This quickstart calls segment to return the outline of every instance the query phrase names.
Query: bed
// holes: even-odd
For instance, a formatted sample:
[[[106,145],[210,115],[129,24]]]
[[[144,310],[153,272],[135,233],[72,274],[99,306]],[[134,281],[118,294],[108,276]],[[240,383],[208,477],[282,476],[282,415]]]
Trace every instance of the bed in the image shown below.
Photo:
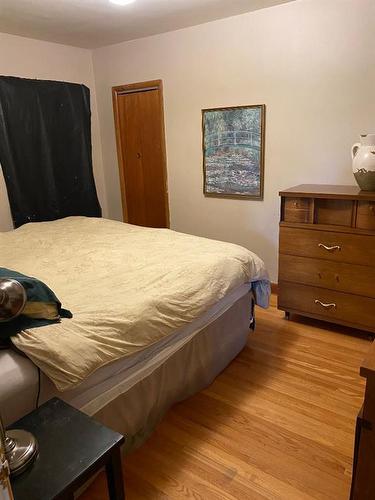
[[[55,394],[128,437],[126,448],[130,450],[144,441],[169,407],[175,402],[186,398],[209,385],[213,380],[244,347],[253,318],[254,303],[267,307],[270,288],[264,264],[255,254],[239,246],[162,229],[143,228],[109,220],[83,217],[69,217],[58,221],[27,224],[13,231],[0,234],[0,265],[41,279],[53,289],[65,307],[72,311],[73,317],[52,325],[26,330],[12,338],[13,348],[0,350],[0,407],[6,422],[15,420]]]

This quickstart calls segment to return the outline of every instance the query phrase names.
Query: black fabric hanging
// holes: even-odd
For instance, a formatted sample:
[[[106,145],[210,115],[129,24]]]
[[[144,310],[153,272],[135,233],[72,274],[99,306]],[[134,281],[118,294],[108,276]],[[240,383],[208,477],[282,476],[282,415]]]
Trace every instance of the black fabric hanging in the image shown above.
[[[90,91],[86,86],[78,84],[0,76],[0,161],[3,171],[9,199],[14,226],[18,227],[27,222],[49,221],[73,215],[101,217],[101,210],[97,196],[92,167],[91,134]]]

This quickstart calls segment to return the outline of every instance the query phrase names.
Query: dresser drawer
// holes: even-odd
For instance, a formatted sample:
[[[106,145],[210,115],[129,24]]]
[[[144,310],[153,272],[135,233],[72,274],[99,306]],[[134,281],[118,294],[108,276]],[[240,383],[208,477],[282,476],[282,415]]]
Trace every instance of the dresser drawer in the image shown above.
[[[279,281],[288,281],[330,289],[375,298],[375,267],[363,266],[306,257],[299,257],[281,254],[279,260]]]
[[[305,229],[286,227],[280,227],[280,253],[291,255],[326,259],[331,261],[351,263],[362,265],[375,266],[375,250],[374,237],[370,236],[336,232]]]
[[[350,227],[352,223],[353,210],[354,206],[354,202],[351,200],[320,199],[319,199],[315,199],[315,223],[322,224],[344,226]]]
[[[308,198],[285,198],[284,205],[284,221],[288,222],[301,223],[308,223],[312,222],[312,200]]]
[[[357,214],[356,221],[356,228],[371,230],[375,231],[375,202],[369,201],[359,201],[358,204]]]
[[[347,324],[356,325],[372,331],[375,330],[375,299],[353,295],[336,291],[309,286],[291,283],[279,282],[279,290],[278,305],[281,309],[289,311],[295,311],[304,314],[311,315],[334,322],[343,322]]]

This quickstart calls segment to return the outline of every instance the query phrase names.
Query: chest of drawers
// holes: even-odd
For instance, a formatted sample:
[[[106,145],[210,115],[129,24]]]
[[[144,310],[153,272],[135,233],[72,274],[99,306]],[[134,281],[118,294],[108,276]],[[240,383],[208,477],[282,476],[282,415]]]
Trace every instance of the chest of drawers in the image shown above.
[[[279,284],[278,307],[288,313],[295,313],[352,327],[369,331],[375,333],[375,193],[364,192],[355,186],[301,185],[281,192],[281,209],[279,255]]]

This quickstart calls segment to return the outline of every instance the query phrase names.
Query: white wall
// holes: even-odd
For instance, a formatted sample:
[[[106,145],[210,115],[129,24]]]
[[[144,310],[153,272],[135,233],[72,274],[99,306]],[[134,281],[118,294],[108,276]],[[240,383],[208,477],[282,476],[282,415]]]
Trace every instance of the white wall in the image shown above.
[[[95,50],[93,54],[109,213],[111,217],[121,219],[121,206],[111,98],[111,86],[160,78],[164,81],[169,188],[172,229],[239,243],[255,251],[267,262],[273,280],[277,280],[277,250],[279,207],[278,190],[300,183],[320,183],[353,184],[351,169],[350,148],[361,132],[375,132],[375,28],[375,2],[371,0],[302,0],[186,29]],[[255,201],[204,198],[202,189],[201,108],[262,103],[267,105],[265,172],[265,196],[263,202]]]
[[[90,50],[75,48],[57,44],[39,41],[11,35],[0,33],[0,75],[14,76],[31,78],[59,80],[86,84],[91,91],[92,129],[93,157],[94,172],[98,194],[104,214],[107,214],[106,194],[102,166],[102,162],[99,125],[97,112],[94,77]],[[8,200],[3,176],[0,169],[0,231],[5,231],[13,228],[12,224]]]

